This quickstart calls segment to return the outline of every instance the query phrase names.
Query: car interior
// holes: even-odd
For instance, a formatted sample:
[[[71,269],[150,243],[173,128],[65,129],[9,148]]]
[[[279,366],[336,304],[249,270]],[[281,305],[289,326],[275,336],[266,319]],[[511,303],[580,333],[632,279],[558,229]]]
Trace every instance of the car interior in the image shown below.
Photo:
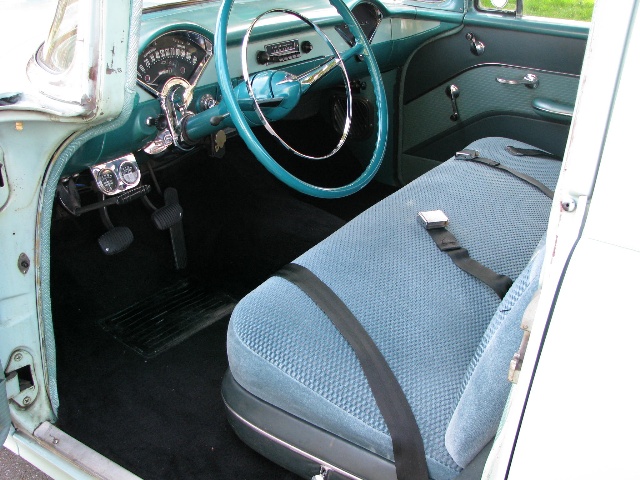
[[[389,479],[404,471],[419,471],[434,479],[452,479],[483,466],[509,395],[508,367],[522,340],[521,318],[535,291],[544,253],[544,238],[570,126],[589,29],[589,24],[526,18],[472,1],[316,1],[274,3],[193,1],[146,7],[139,28],[135,102],[129,119],[118,128],[90,139],[72,154],[58,180],[50,227],[50,299],[55,341],[55,373],[49,372],[58,400],[57,427],[142,478]],[[368,365],[328,311],[342,303],[364,331],[355,342],[366,338],[382,357],[406,400],[376,389],[384,382],[367,374]],[[384,405],[404,403],[417,433],[408,440],[420,460],[408,459]],[[319,301],[296,275],[300,269],[310,272],[335,295]]]

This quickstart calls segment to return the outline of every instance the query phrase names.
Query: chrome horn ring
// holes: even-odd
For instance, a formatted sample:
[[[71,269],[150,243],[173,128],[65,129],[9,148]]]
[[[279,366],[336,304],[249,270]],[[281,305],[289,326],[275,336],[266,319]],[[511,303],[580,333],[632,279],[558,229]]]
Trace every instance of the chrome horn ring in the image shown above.
[[[243,38],[241,59],[243,78],[247,87],[247,91],[253,105],[254,110],[266,130],[280,142],[286,149],[303,158],[311,160],[323,160],[329,158],[338,152],[346,141],[351,127],[352,111],[352,96],[348,74],[342,57],[329,38],[315,23],[296,11],[285,9],[272,9],[262,13],[253,20]],[[292,147],[277,134],[260,108],[250,81],[247,57],[249,39],[254,27],[262,17],[275,13],[283,13],[294,16],[308,25],[321,37],[333,53],[332,59],[325,63],[326,69],[322,74],[306,78],[306,73],[298,76],[291,75],[288,79],[294,81],[304,78],[309,85],[316,81],[336,66],[340,67],[344,80],[347,100],[345,120],[345,125],[340,139],[336,147],[329,154],[322,156],[314,156],[303,154]]]

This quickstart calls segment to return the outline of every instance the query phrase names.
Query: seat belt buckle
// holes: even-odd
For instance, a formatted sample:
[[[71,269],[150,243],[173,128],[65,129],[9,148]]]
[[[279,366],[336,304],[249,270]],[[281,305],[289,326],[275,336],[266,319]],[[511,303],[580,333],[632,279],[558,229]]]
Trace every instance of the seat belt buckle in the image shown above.
[[[446,227],[449,223],[449,220],[445,213],[441,210],[434,210],[432,211],[423,211],[418,213],[417,218],[418,222],[427,230]]]
[[[469,160],[477,158],[480,156],[480,152],[476,150],[468,149],[464,149],[455,153],[455,159],[460,160]]]

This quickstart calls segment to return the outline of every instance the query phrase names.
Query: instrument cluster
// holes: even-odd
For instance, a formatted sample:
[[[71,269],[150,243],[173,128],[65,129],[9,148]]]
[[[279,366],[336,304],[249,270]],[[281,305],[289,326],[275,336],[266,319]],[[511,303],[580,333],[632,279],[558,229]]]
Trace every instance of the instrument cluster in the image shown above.
[[[194,87],[212,56],[212,43],[205,35],[189,30],[176,30],[159,35],[149,43],[138,57],[137,76],[138,83],[145,89],[157,97],[161,95],[166,82],[172,78],[181,78]]]

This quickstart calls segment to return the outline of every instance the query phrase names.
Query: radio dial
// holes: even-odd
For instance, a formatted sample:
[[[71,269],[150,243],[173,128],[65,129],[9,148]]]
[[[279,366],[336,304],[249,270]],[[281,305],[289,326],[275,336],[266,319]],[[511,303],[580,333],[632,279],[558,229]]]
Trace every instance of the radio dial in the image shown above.
[[[257,52],[257,61],[259,64],[264,65],[270,62],[271,58],[269,54],[266,51],[262,50]]]

